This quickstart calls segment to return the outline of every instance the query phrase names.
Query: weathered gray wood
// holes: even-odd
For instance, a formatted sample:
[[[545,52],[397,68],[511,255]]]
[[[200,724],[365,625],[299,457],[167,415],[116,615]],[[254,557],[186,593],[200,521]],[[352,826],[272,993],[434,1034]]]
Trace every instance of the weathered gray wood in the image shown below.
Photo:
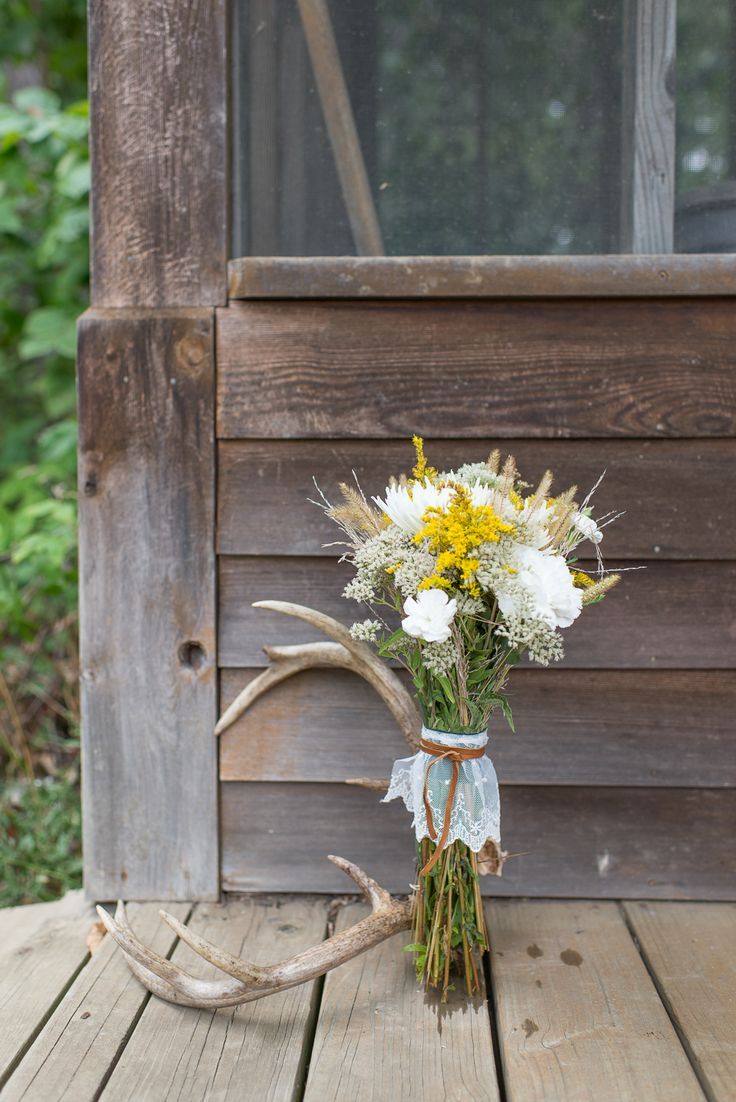
[[[523,895],[563,897],[736,899],[736,856],[722,841],[736,833],[736,790],[541,786],[502,786],[502,836],[505,849],[520,855],[508,861],[502,878],[483,878],[483,891],[493,895]],[[222,784],[223,888],[233,891],[345,891],[345,878],[324,857],[334,852],[353,860],[392,892],[406,892],[414,876],[414,848],[410,817],[399,800],[382,806],[379,793],[340,784],[227,782]]]
[[[383,255],[384,250],[380,226],[375,207],[358,134],[326,0],[297,0],[303,27],[343,195],[357,252],[362,255]]]
[[[566,668],[659,668],[708,669],[733,668],[736,661],[733,609],[736,605],[736,562],[700,563],[648,562],[646,569],[624,573],[621,583],[601,604],[590,607],[564,635]],[[316,635],[308,626],[275,613],[252,608],[252,602],[263,599],[285,600],[312,606],[346,624],[365,617],[365,608],[340,596],[353,573],[349,565],[325,558],[219,558],[219,659],[222,666],[260,667],[268,663],[261,646],[311,641]]]
[[[732,255],[703,254],[697,255],[623,256],[498,256],[354,258],[350,257],[283,257],[249,256],[231,260],[228,265],[230,299],[289,298],[481,298],[511,296],[518,298],[555,297],[726,295],[736,294],[736,264]]]
[[[625,905],[625,910],[660,994],[673,1019],[710,1102],[730,1102],[736,1081],[736,963],[733,956],[736,943],[736,907],[732,904],[697,904],[644,902]]]
[[[491,944],[492,983],[502,1065],[509,1098],[532,1102],[568,1102],[572,1099],[594,1099],[598,1102],[703,1102],[704,1096],[617,907],[614,903],[493,901],[486,906]]]
[[[129,1036],[135,1028],[138,1016],[148,998],[148,993],[133,977],[120,950],[110,937],[106,937],[64,997],[5,1088],[3,1096],[9,1102],[47,1102],[52,1099],[56,1102],[92,1102],[97,1098]],[[168,955],[176,940],[175,934],[160,920],[157,904],[132,904],[127,908],[132,927],[141,939],[162,955]],[[170,911],[181,920],[185,920],[190,907],[185,904],[171,904]]]
[[[532,784],[736,787],[736,732],[733,721],[736,689],[731,671],[691,671],[685,679],[679,671],[582,671],[562,669],[515,670],[508,685],[517,734],[512,735],[500,713],[492,722],[490,751],[500,779],[506,784]],[[347,672],[318,670],[296,675],[261,698],[220,739],[220,779],[230,781],[341,781],[353,777],[387,778],[392,760],[409,752],[399,728],[374,690],[361,679]],[[221,712],[259,671],[221,670]]]
[[[457,1102],[471,1100],[490,1102],[499,1098],[485,991],[469,1004],[464,995],[452,996],[444,1008],[435,1000],[426,998],[416,984],[412,957],[403,951],[411,936],[396,937],[329,974],[326,979],[305,1091],[305,1102],[342,1102],[347,1099],[381,1102],[393,1097],[412,1102]],[[340,911],[336,929],[342,930],[363,916],[367,909],[359,903]]]
[[[58,902],[14,908],[0,912],[0,1088],[13,1069],[87,959],[86,937],[95,918],[93,908],[84,900],[81,892],[71,892]]]
[[[139,316],[132,313],[96,311],[84,315],[79,331],[81,655],[85,877],[87,892],[94,898],[170,899],[213,898],[218,892],[216,750],[211,736],[216,710],[214,514],[213,329],[210,311],[197,310]]]
[[[228,438],[408,438],[413,433],[450,438],[733,436],[736,422],[736,318],[728,300],[603,300],[596,301],[374,302],[292,303],[287,310],[279,303],[237,302],[218,312],[218,436]]]
[[[555,493],[575,483],[583,494],[606,472],[593,501],[598,514],[626,509],[626,516],[606,529],[602,547],[607,557],[626,559],[730,559],[736,555],[736,511],[724,489],[736,464],[736,440],[700,440],[600,441],[507,441],[525,480],[534,485],[548,467],[555,472]],[[354,470],[366,495],[382,494],[389,477],[411,469],[414,454],[408,441],[240,441],[221,441],[218,450],[218,552],[233,555],[334,555],[338,529],[315,504],[315,480],[330,501],[339,501],[339,482],[350,481]],[[458,441],[425,441],[425,449],[434,466],[449,470],[468,460],[484,460],[496,443],[490,440],[464,444]]]
[[[675,175],[675,110],[676,0],[626,0],[624,9],[622,174],[622,210],[621,251],[642,254],[664,254],[673,252]]]
[[[115,4],[92,0],[89,13],[92,183],[92,302],[99,306],[183,306],[214,305],[225,301],[227,246],[225,0],[199,0],[183,5],[174,0],[148,4],[119,0]]]
[[[155,999],[150,1001],[103,1094],[104,1102],[126,1102],[130,1099],[176,1100],[249,1099],[280,1102],[297,1097],[307,1056],[306,1047],[316,1011],[314,984],[307,984],[230,1011],[198,1011],[174,1006]],[[308,948],[322,939],[326,934],[327,901],[243,902],[198,907],[190,926],[221,948],[261,963],[272,963]],[[173,958],[197,976],[208,977],[216,971],[180,944]]]

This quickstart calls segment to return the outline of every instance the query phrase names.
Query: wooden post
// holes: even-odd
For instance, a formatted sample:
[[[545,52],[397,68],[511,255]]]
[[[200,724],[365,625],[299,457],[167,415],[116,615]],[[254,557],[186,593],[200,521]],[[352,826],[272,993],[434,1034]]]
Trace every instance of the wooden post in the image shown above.
[[[626,0],[624,8],[622,182],[621,252],[641,254],[667,254],[673,251],[675,166],[675,116],[674,75],[676,51],[676,0]]]
[[[212,731],[216,715],[214,504],[214,307],[226,301],[226,93],[224,0],[159,0],[154,4],[92,0],[90,7],[90,62],[92,186],[92,309],[81,319],[79,334],[81,657],[85,879],[87,894],[98,899],[215,899],[219,889],[216,746]]]

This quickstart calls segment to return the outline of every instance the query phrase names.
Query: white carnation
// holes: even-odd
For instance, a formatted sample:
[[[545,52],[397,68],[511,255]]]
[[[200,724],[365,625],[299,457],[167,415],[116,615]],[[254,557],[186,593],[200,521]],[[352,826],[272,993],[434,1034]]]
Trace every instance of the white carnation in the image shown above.
[[[499,608],[503,615],[510,617],[518,614],[520,600],[524,597],[530,600],[534,615],[553,628],[570,626],[582,610],[582,591],[576,588],[565,561],[561,556],[542,552],[532,547],[519,545],[515,550],[514,563],[517,573],[513,577],[514,584],[507,591],[498,593]]]
[[[430,642],[443,642],[451,636],[450,626],[456,613],[457,603],[454,599],[449,599],[446,593],[438,589],[427,589],[419,593],[416,598],[410,597],[404,602],[405,617],[402,621],[402,628],[409,635]]]
[[[448,505],[453,493],[452,487],[438,487],[427,479],[422,482],[416,482],[411,485],[394,485],[386,488],[384,500],[374,496],[373,501],[401,530],[410,535],[416,535],[424,525],[423,517],[428,508],[444,508]]]

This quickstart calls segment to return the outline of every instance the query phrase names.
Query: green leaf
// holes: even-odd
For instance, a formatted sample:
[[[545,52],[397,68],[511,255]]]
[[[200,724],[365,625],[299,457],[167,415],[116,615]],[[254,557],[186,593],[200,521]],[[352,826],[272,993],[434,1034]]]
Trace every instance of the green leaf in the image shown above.
[[[66,309],[55,307],[41,307],[29,314],[23,327],[23,335],[19,345],[19,355],[24,360],[30,360],[55,353],[73,360],[76,350],[76,315]]]

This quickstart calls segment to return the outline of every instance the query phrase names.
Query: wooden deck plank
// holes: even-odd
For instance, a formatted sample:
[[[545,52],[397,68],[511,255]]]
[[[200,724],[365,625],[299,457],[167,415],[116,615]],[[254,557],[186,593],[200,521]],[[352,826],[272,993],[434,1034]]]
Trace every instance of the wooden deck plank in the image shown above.
[[[95,918],[93,909],[80,892],[70,892],[59,902],[12,908],[0,913],[0,1087],[59,1000],[88,956],[86,937]]]
[[[443,1009],[418,990],[410,956],[402,951],[409,935],[394,938],[327,975],[310,1065],[304,1102],[338,1102],[400,1099],[404,1102],[445,1102],[479,1100],[490,1102],[499,1098],[486,996],[466,1005],[464,999]],[[337,929],[348,927],[367,911],[361,903],[345,908],[338,917]]]
[[[736,1072],[736,904],[642,902],[625,905],[625,910],[662,997],[680,1032],[680,1036],[711,1102],[728,1102],[733,1099]]]
[[[132,975],[120,950],[110,937],[105,937],[89,963],[81,972],[8,1082],[3,1097],[10,1102],[44,1102],[49,1099],[59,1102],[90,1102],[97,1097],[148,998],[148,994]],[[176,940],[174,933],[159,919],[158,904],[129,904],[128,912],[133,928],[145,942],[162,955],[168,954]],[[168,910],[183,921],[191,908],[189,904],[167,904]]]
[[[105,1102],[164,1102],[168,1100],[231,1099],[282,1102],[292,1098],[303,1077],[303,1050],[305,1037],[311,1030],[315,985],[307,984],[234,1010],[198,1011],[151,999],[102,1096]],[[237,900],[221,905],[198,905],[190,926],[222,948],[262,963],[274,961],[304,950],[325,936],[327,902],[309,900],[266,903],[252,900]],[[181,944],[173,957],[194,974],[206,977],[215,971]]]
[[[619,907],[612,902],[493,901],[486,904],[492,948],[492,973],[501,1058],[509,1102],[576,1102],[595,1098],[596,1102],[703,1102],[703,1093],[627,928]]]

